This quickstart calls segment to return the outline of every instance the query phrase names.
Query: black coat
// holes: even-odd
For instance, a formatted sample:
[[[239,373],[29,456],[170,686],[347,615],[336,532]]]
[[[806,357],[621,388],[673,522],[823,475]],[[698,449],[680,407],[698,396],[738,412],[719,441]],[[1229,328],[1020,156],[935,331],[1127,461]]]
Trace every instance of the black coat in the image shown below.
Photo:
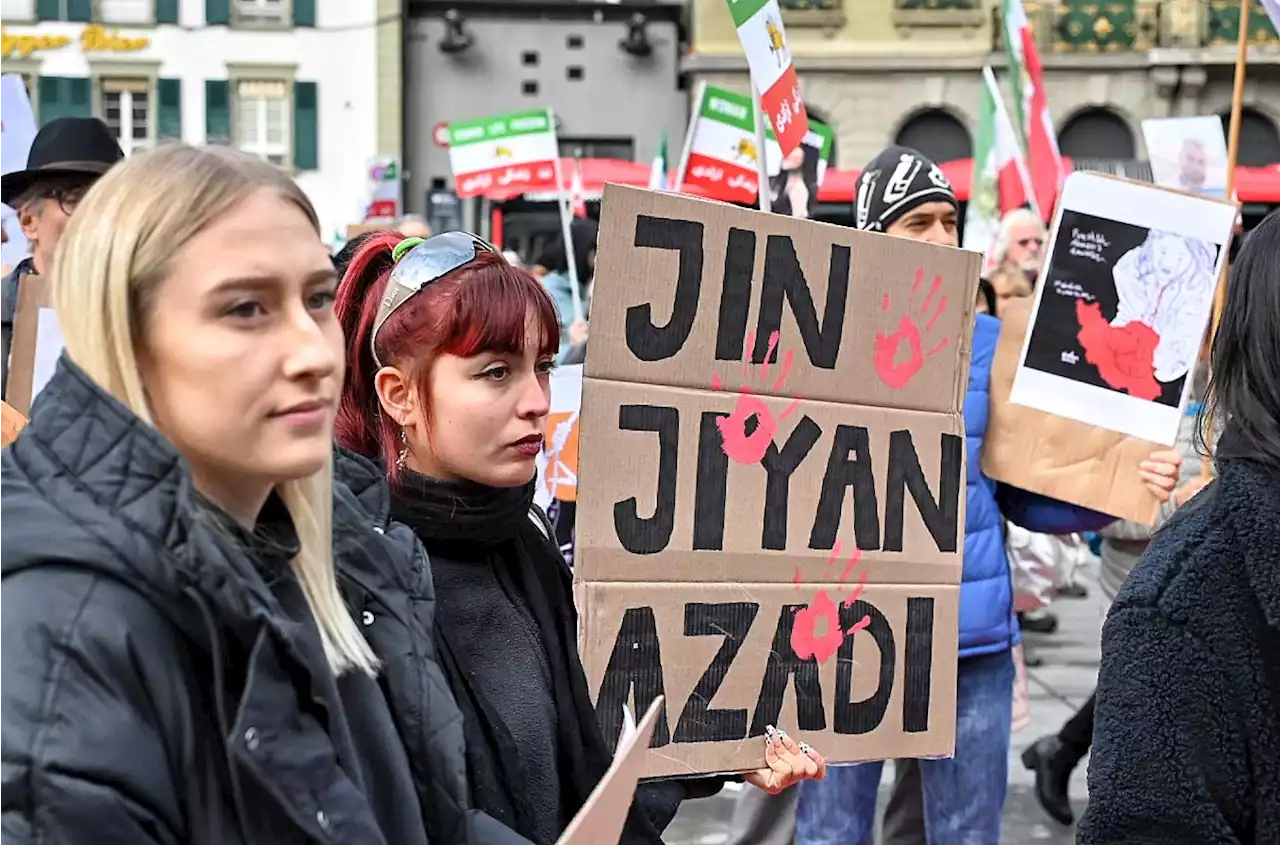
[[[319,648],[319,632],[308,614],[286,613],[280,589],[301,596],[285,560],[269,583],[244,543],[213,520],[194,494],[185,461],[164,438],[125,409],[64,358],[18,440],[3,453],[3,830],[5,842],[110,843],[366,843],[427,841],[409,764],[377,681],[355,672],[334,680]],[[348,508],[337,508],[334,523],[340,549],[378,536]],[[347,724],[346,706],[380,717],[380,726]],[[377,803],[363,792],[371,772],[382,778]],[[390,737],[382,747],[368,747],[369,735]],[[402,782],[387,782],[391,769],[405,772]],[[429,730],[435,710],[420,715]],[[355,501],[338,486],[339,502]]]
[[[334,553],[343,595],[382,664],[380,679],[410,759],[426,827],[433,843],[484,843],[488,845],[527,845],[527,840],[480,812],[469,808],[469,792],[462,715],[437,658],[434,634],[436,596],[432,576],[423,548],[410,528],[389,521],[390,497],[382,467],[349,451],[337,449],[335,463],[335,513],[359,512],[359,521],[385,540],[379,544],[358,531],[336,532]]]
[[[1220,478],[1187,505],[1156,535],[1114,603],[1105,624],[1089,776],[1089,806],[1078,831],[1080,844],[1145,843],[1152,845],[1251,843],[1258,845],[1280,844],[1280,471],[1240,459],[1223,462]]]

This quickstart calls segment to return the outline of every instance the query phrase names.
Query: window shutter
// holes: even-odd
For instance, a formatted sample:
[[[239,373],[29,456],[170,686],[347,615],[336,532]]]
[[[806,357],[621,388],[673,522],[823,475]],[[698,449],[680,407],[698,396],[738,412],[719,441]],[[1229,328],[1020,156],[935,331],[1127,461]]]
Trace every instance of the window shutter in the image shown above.
[[[61,117],[92,117],[92,105],[90,99],[91,86],[88,78],[40,76],[38,80],[38,114],[42,124]]]
[[[205,16],[207,25],[229,25],[230,21],[230,0],[205,0]]]
[[[56,21],[61,19],[61,5],[60,0],[37,0],[36,7],[36,12],[37,20],[42,21]]]
[[[295,82],[293,94],[294,107],[293,122],[293,167],[297,170],[318,170],[318,107],[317,82]]]
[[[179,0],[155,0],[154,16],[156,24],[179,24]]]
[[[230,97],[229,82],[225,80],[207,80],[205,84],[206,90],[206,143],[231,143]]]
[[[156,125],[158,138],[182,139],[181,92],[181,79],[163,78],[157,80],[156,86],[157,110],[157,120]]]
[[[296,27],[314,27],[316,24],[316,5],[315,0],[293,0],[292,12],[293,18],[293,25]]]
[[[67,20],[78,22],[91,22],[93,19],[93,4],[92,0],[67,0]]]

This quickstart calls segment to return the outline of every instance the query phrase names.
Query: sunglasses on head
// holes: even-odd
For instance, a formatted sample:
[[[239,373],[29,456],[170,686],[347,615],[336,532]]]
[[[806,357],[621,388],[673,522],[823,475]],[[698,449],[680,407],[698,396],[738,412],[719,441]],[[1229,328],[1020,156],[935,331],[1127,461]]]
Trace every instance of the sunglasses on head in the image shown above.
[[[473,261],[480,253],[487,252],[501,256],[501,252],[491,244],[478,236],[465,232],[456,231],[435,235],[426,239],[407,238],[397,245],[393,253],[394,267],[376,317],[370,339],[372,358],[379,368],[382,364],[376,351],[376,340],[380,329],[394,312],[430,284]]]

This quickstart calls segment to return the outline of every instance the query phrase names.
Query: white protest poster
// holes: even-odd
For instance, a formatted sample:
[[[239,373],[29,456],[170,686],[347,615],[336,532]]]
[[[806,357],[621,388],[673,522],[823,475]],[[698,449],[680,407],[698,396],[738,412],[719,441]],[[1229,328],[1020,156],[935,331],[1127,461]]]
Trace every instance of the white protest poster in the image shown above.
[[[1233,203],[1174,192],[1143,183],[1078,171],[1066,179],[1049,245],[1049,258],[1041,277],[1010,396],[1011,402],[1156,443],[1174,445],[1191,373],[1196,364],[1237,211]]]
[[[25,169],[29,151],[37,131],[34,115],[22,78],[17,74],[7,74],[0,78],[0,173],[7,174]],[[29,254],[29,246],[21,231],[15,211],[6,205],[0,207],[0,224],[3,228],[3,243],[0,247],[0,263],[11,267]]]
[[[1147,119],[1142,121],[1142,130],[1155,183],[1159,186],[1219,198],[1225,197],[1228,159],[1228,150],[1221,120],[1216,115],[1187,117]]]
[[[538,479],[534,502],[546,510],[553,500],[564,502],[576,502],[578,441],[583,365],[568,365],[556,368],[552,373],[550,381],[551,395],[550,411],[545,424],[543,450],[537,459]]]
[[[624,718],[624,726],[619,738],[611,766],[559,839],[556,845],[612,845],[620,840],[639,780],[643,775],[651,739],[663,710],[663,696],[658,696],[651,704],[638,726],[628,710]]]

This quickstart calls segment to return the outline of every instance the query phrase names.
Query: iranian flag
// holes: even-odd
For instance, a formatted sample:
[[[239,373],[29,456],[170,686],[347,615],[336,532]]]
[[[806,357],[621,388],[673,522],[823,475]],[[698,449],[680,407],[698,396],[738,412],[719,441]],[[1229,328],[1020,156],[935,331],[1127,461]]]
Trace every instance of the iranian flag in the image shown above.
[[[1034,189],[1035,205],[1043,219],[1048,219],[1052,214],[1065,173],[1056,138],[1056,132],[1047,106],[1042,67],[1029,23],[1021,0],[1002,0],[1004,35],[1019,127],[1026,144],[1031,182]]]
[[[549,109],[543,108],[451,123],[448,128],[450,162],[454,177],[456,193],[462,199],[482,195],[494,185],[517,194],[520,187],[538,184],[540,169],[553,167],[559,154],[554,122]]]
[[[990,255],[1001,216],[1005,211],[1019,207],[1029,200],[1035,208],[1030,179],[1020,148],[1016,131],[1006,110],[990,66],[983,68],[984,85],[975,140],[974,168],[968,209],[966,213],[963,243],[964,248]]]
[[[658,152],[652,161],[648,187],[651,190],[668,191],[667,175],[668,171],[668,150],[667,137],[664,130],[661,136]]]
[[[784,156],[801,143],[808,131],[808,120],[797,77],[789,50],[777,0],[727,0],[749,66],[752,83],[758,93],[763,110],[774,131]]]

